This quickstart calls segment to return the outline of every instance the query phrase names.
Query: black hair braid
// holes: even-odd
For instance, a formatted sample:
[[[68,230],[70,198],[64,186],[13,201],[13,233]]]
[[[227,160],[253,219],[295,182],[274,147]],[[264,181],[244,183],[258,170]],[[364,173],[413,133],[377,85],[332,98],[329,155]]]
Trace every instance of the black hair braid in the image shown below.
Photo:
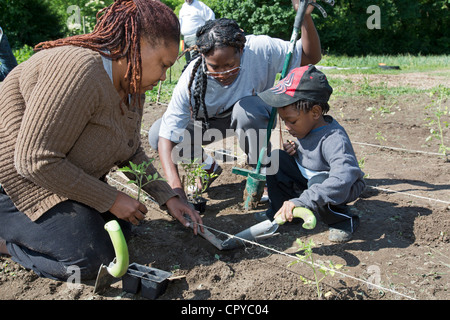
[[[200,58],[195,62],[188,85],[189,95],[189,103],[191,107],[191,110],[193,114],[193,118],[196,120],[197,120],[198,110],[198,103],[192,104],[191,97],[192,97],[191,90],[192,85],[196,77],[197,71],[202,72],[202,70],[199,71],[199,67],[202,63],[202,59]],[[196,96],[199,96],[194,94],[194,100],[196,100]]]
[[[201,74],[198,75],[198,78],[201,78],[201,81],[197,81],[196,85],[196,89],[195,91],[199,90],[199,94],[200,100],[199,98],[198,104],[202,109],[204,114],[205,124],[205,129],[209,129],[209,118],[206,106],[205,100],[207,85],[207,75],[202,71],[206,69],[206,64],[205,60],[201,57],[202,63],[202,67],[200,71]]]
[[[203,71],[204,64],[204,60],[201,58],[196,62],[195,66],[197,70],[194,77],[191,76],[192,82],[194,78],[197,79],[194,88],[194,95],[193,93],[194,101],[194,105],[192,109],[193,118],[198,121],[198,114],[200,109],[202,109],[204,114],[204,125],[205,129],[209,129],[209,118],[205,103],[206,87],[207,82],[206,75]]]
[[[243,49],[246,41],[245,34],[235,21],[230,19],[222,18],[220,19],[207,21],[202,27],[198,28],[196,35],[197,38],[195,51],[200,55],[194,65],[188,86],[189,90],[190,101],[191,103],[191,88],[195,79],[195,86],[193,94],[194,101],[194,105],[191,104],[194,120],[198,120],[198,112],[200,108],[203,110],[205,127],[209,129],[209,118],[205,102],[205,98],[207,86],[207,77],[204,71],[206,68],[206,63],[203,57],[216,48],[233,47],[239,50]]]
[[[183,67],[182,72],[182,74],[190,63],[192,61],[193,61],[200,55],[198,51],[194,48],[191,50],[189,50],[191,53],[190,58]],[[184,54],[184,53],[179,57],[180,59]],[[184,51],[188,50],[189,49],[187,49]]]

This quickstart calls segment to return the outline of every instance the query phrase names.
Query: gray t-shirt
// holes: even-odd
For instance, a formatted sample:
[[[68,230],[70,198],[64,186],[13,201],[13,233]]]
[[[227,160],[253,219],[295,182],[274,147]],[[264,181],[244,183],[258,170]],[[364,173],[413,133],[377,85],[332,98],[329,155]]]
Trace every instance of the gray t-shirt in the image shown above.
[[[351,142],[344,128],[334,119],[326,114],[325,119],[328,124],[312,131],[305,137],[296,141],[297,147],[297,154],[294,156],[299,165],[309,170],[319,172],[327,172],[329,176],[323,183],[313,185],[302,193],[299,198],[289,200],[300,206],[305,206],[313,210],[328,203],[333,204],[340,204],[350,202],[357,199],[365,187],[364,174],[359,167]]]
[[[273,38],[263,35],[248,35],[241,59],[241,69],[239,75],[231,85],[223,86],[212,77],[208,77],[207,88],[205,99],[209,117],[213,117],[224,112],[231,107],[238,101],[244,97],[254,95],[270,88],[274,85],[276,77],[282,70],[289,47],[289,41]],[[181,76],[173,92],[172,98],[165,113],[162,118],[159,136],[177,143],[181,142],[184,131],[188,124],[191,117],[188,86],[194,63],[193,60],[188,66]],[[291,69],[300,66],[302,51],[302,47],[301,40],[298,40],[290,62]],[[200,109],[198,117],[203,117],[203,113]]]

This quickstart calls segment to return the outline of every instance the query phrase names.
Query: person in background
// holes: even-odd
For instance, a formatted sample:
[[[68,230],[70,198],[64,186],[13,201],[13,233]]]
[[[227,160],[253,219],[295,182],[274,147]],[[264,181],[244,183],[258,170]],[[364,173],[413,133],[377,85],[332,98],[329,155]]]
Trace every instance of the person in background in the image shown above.
[[[18,64],[14,55],[12,51],[6,35],[3,31],[1,27],[0,28],[0,81],[3,81],[13,68],[15,68]]]
[[[184,45],[187,49],[195,45],[196,41],[196,32],[198,28],[204,25],[206,21],[215,19],[215,15],[213,11],[205,4],[201,1],[197,0],[185,0],[180,10],[179,15],[179,19],[181,27],[181,33],[184,39]],[[185,54],[186,61],[188,64],[191,59],[191,54],[188,49]]]

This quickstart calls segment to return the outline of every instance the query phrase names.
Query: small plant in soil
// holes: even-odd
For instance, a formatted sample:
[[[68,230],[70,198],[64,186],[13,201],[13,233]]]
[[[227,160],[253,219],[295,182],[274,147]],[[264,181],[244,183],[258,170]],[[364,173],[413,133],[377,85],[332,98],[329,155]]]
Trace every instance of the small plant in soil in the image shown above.
[[[204,202],[205,200],[201,195],[207,188],[210,180],[218,175],[214,173],[209,174],[204,168],[205,164],[201,163],[198,158],[194,158],[196,159],[183,161],[181,165],[184,170],[183,183],[185,191],[189,201],[195,204],[200,202]],[[202,188],[198,190],[197,186],[199,181],[203,182],[202,183]]]
[[[136,164],[130,161],[130,166],[126,166],[118,169],[118,171],[129,173],[132,173],[136,177],[135,180],[128,180],[128,185],[133,183],[137,185],[138,189],[137,201],[140,201],[142,190],[143,187],[153,181],[161,180],[165,180],[158,175],[158,173],[150,174],[147,175],[147,170],[150,165],[154,159],[150,159],[150,160],[146,162],[142,162],[141,164]]]
[[[443,106],[443,101],[448,98],[449,94],[449,89],[442,86],[439,86],[438,88],[431,90],[429,94],[432,99],[431,103],[425,107],[425,109],[431,111],[432,115],[424,119],[429,123],[427,124],[430,128],[430,135],[426,139],[427,142],[436,139],[439,141],[439,153],[442,153],[448,163],[449,157],[450,147],[445,144],[444,139],[444,131],[448,131],[449,125],[449,121],[443,120],[450,115],[450,111],[448,106]]]
[[[299,246],[299,249],[304,252],[304,255],[296,254],[298,259],[290,263],[289,266],[291,266],[300,262],[308,266],[312,269],[314,276],[314,281],[308,279],[302,276],[299,277],[305,285],[315,285],[318,298],[322,299],[323,294],[320,287],[320,283],[325,277],[329,275],[334,276],[335,272],[334,270],[340,269],[344,265],[338,264],[333,264],[330,260],[328,267],[322,264],[318,264],[314,259],[312,252],[312,250],[315,245],[312,239],[309,240],[309,242],[304,242],[299,239],[295,240]]]

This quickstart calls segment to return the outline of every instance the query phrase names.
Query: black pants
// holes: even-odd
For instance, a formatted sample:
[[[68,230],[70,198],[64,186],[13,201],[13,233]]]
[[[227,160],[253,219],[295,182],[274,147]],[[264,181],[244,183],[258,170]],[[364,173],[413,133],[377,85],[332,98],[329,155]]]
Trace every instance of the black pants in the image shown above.
[[[16,208],[9,197],[0,188],[0,237],[6,240],[8,250],[13,260],[20,264],[27,269],[32,270],[40,276],[58,280],[65,280],[73,274],[74,267],[78,268],[81,280],[95,279],[101,264],[108,264],[113,260],[115,255],[112,243],[107,232],[104,228],[105,223],[117,217],[109,212],[102,214],[91,208],[74,201],[66,201],[55,206],[34,222]],[[131,224],[118,219],[126,239],[131,233]]]
[[[320,174],[312,178],[308,181],[301,173],[295,161],[295,159],[283,150],[275,150],[271,156],[272,161],[278,161],[278,170],[273,174],[268,174],[266,178],[267,180],[268,194],[270,201],[270,207],[266,214],[271,221],[273,217],[282,206],[284,202],[294,198],[298,198],[302,192],[317,183],[322,183],[328,176],[328,174]],[[350,212],[348,204],[327,204],[313,208],[309,208],[319,215],[322,221],[332,227],[353,232],[354,228],[354,224],[358,217]]]

